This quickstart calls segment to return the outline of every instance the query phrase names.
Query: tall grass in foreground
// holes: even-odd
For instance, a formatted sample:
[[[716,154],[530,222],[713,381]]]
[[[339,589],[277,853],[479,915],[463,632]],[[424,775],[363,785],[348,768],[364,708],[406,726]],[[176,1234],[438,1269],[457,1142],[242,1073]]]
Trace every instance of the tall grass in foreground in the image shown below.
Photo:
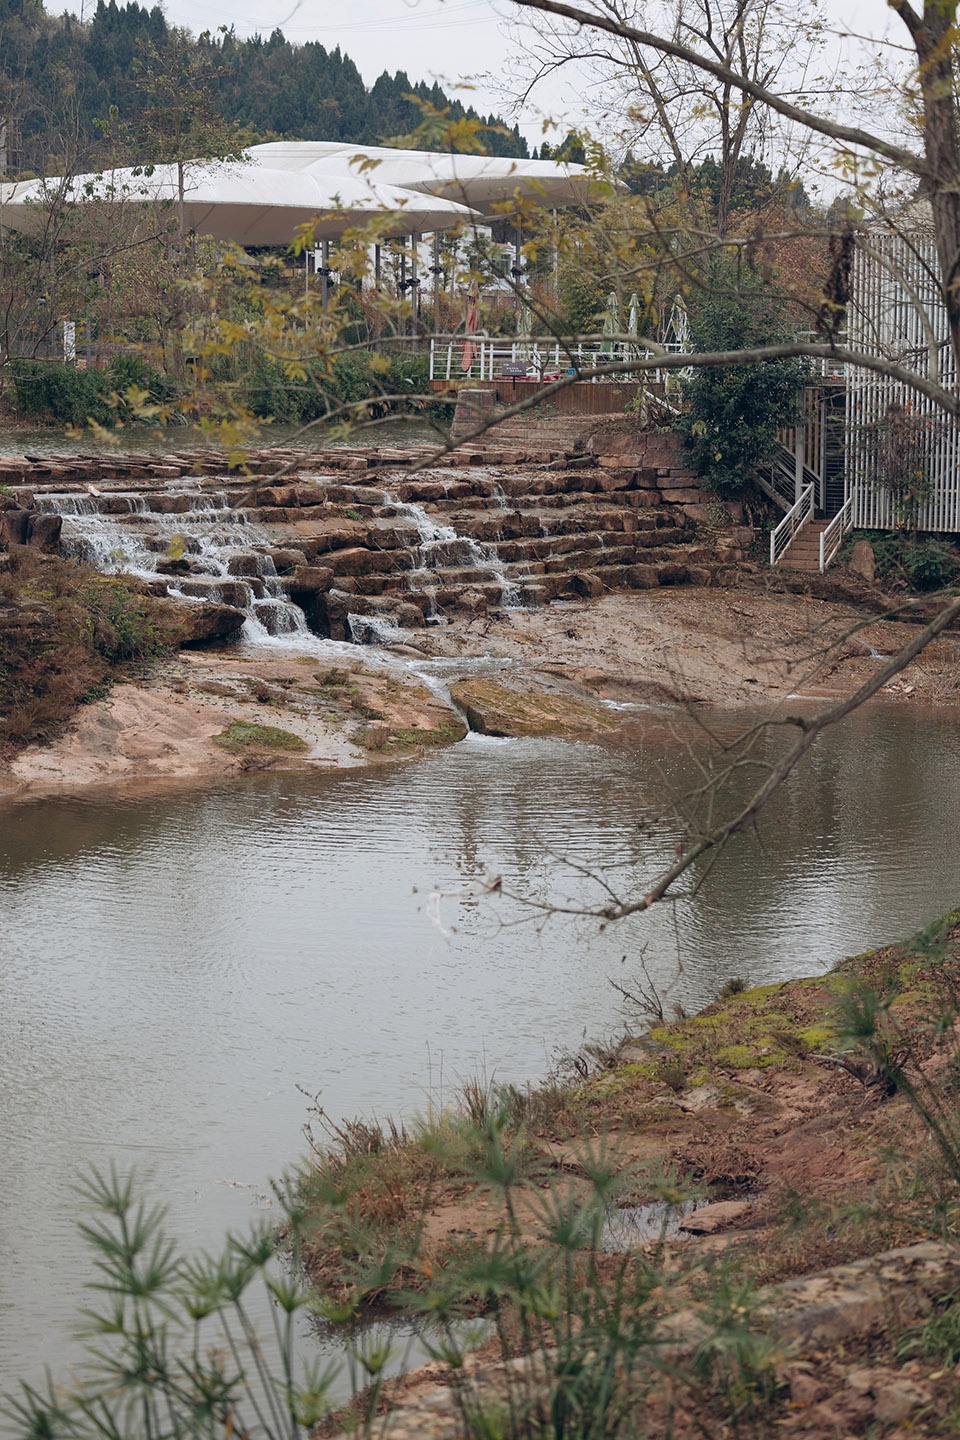
[[[377,1246],[368,1219],[356,1212],[351,1161],[310,1182],[309,1220],[300,1181],[277,1188],[285,1216],[282,1234],[263,1228],[246,1238],[230,1237],[220,1255],[186,1259],[166,1231],[163,1210],[140,1197],[131,1177],[92,1170],[81,1186],[90,1213],[81,1229],[94,1254],[96,1303],[84,1313],[87,1358],[72,1383],[24,1386],[4,1403],[8,1428],[24,1440],[188,1440],[239,1435],[291,1440],[314,1433],[335,1406],[352,1396],[338,1421],[365,1435],[376,1433],[391,1346],[356,1322],[362,1304],[380,1289],[413,1324],[427,1353],[442,1366],[453,1389],[464,1435],[475,1437],[539,1436],[578,1440],[642,1434],[643,1399],[661,1374],[653,1329],[662,1279],[658,1245],[649,1255],[604,1253],[607,1213],[625,1182],[625,1173],[602,1143],[582,1146],[562,1180],[528,1187],[533,1162],[521,1132],[507,1124],[511,1106],[490,1095],[475,1116],[446,1117],[423,1128],[424,1153],[437,1144],[486,1195],[488,1226],[434,1270],[426,1257],[422,1226],[415,1225]],[[755,1390],[755,1375],[740,1365],[742,1311],[723,1321],[702,1353],[702,1373],[730,1377],[735,1409]],[[299,1264],[304,1238],[335,1228],[347,1267],[336,1284],[308,1285]],[[468,1351],[483,1338],[486,1361],[537,1355],[503,1367],[495,1394],[475,1385]],[[327,1343],[322,1357],[312,1338],[298,1345],[302,1316],[315,1321]],[[258,1290],[270,1301],[266,1334],[252,1318],[263,1311]],[[277,1263],[281,1247],[292,1263]]]

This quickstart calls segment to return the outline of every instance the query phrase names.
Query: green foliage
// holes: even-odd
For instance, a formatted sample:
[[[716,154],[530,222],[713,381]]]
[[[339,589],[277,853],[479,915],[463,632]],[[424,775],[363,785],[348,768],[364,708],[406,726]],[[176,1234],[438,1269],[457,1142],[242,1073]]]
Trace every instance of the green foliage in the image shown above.
[[[169,56],[181,48],[188,69],[203,73],[214,111],[231,127],[241,127],[258,137],[380,144],[384,136],[411,131],[419,121],[418,101],[449,112],[453,122],[476,121],[488,127],[486,147],[490,153],[523,158],[529,151],[519,130],[448,97],[437,83],[412,82],[405,72],[383,73],[369,89],[352,59],[337,46],[332,52],[316,41],[297,46],[277,31],[240,38],[233,30],[194,37],[168,24],[161,7],[101,0],[85,24],[71,16],[49,14],[34,0],[2,18],[4,71],[14,79],[16,149],[13,162],[21,169],[41,173],[49,161],[51,119],[59,118],[68,92],[72,128],[79,126],[79,142],[93,161],[117,163],[116,137],[139,137],[144,145],[163,128],[164,119],[136,67],[149,57],[153,72],[166,68]],[[133,159],[155,159],[148,149],[133,149]],[[437,137],[437,148],[446,148],[444,137]]]
[[[136,418],[138,391],[155,404],[167,404],[175,397],[178,388],[171,379],[155,370],[137,355],[118,356],[107,369],[81,369],[74,364],[37,360],[16,359],[10,362],[16,407],[21,416],[81,427],[89,422],[109,428]]]
[[[899,1347],[899,1357],[907,1359],[919,1356],[946,1365],[956,1365],[960,1360],[960,1292],[953,1292],[937,1306],[934,1314],[923,1324],[907,1332]]]
[[[923,591],[937,590],[955,582],[960,572],[960,561],[955,550],[943,542],[931,537],[924,537],[905,547],[900,561],[911,587]]]
[[[308,748],[302,738],[290,732],[274,726],[236,720],[230,723],[221,733],[214,737],[215,743],[225,749],[232,751],[260,750],[298,752]]]
[[[97,575],[77,587],[76,595],[93,650],[112,666],[131,661],[145,661],[159,657],[169,649],[169,641],[148,598],[139,594],[122,580]]]
[[[956,583],[960,575],[960,552],[949,543],[933,535],[919,535],[900,529],[892,532],[864,531],[854,532],[844,543],[844,555],[848,556],[857,540],[869,540],[874,553],[877,577],[886,582],[899,582],[911,589],[926,592],[941,589]]]
[[[605,291],[601,281],[581,266],[568,264],[561,269],[559,277],[559,293],[560,307],[559,324],[561,333],[569,335],[586,334],[599,330],[609,288]]]
[[[195,1438],[259,1432],[266,1440],[290,1440],[310,1430],[330,1408],[331,1369],[315,1363],[297,1366],[293,1352],[296,1318],[311,1307],[311,1292],[275,1268],[276,1238],[264,1228],[245,1239],[229,1238],[221,1254],[187,1260],[166,1232],[164,1210],[138,1196],[134,1181],[112,1169],[107,1174],[93,1168],[77,1188],[90,1217],[79,1227],[97,1260],[96,1307],[84,1312],[90,1355],[98,1362],[85,1380],[66,1389],[49,1380],[44,1387],[24,1386],[4,1403],[11,1431],[24,1437],[112,1437]],[[269,1341],[257,1332],[250,1305],[259,1291],[265,1295],[273,1332]]]
[[[14,616],[22,603],[35,622],[22,627],[13,622],[0,629],[0,742],[48,741],[58,734],[80,704],[103,696],[116,676],[126,666],[150,661],[168,652],[177,643],[162,606],[119,578],[101,576],[84,567],[25,549],[9,557],[8,567],[0,576],[0,599],[13,603]]]
[[[804,368],[798,359],[735,366],[701,367],[682,383],[687,406],[679,427],[693,456],[696,468],[721,498],[734,498],[773,452],[778,428],[794,421],[804,381]],[[690,299],[691,341],[695,351],[712,352],[749,349],[787,339],[782,300],[775,287],[760,274],[747,268],[738,273],[729,262],[715,262],[709,267],[708,287]]]
[[[329,366],[307,362],[303,365],[304,378],[291,380],[282,361],[258,351],[241,382],[241,398],[256,416],[289,423],[306,423],[320,419],[343,405],[354,406],[371,417],[406,408],[406,396],[423,396],[428,390],[429,362],[426,357],[401,353],[386,357],[363,351],[348,351],[336,356]]]

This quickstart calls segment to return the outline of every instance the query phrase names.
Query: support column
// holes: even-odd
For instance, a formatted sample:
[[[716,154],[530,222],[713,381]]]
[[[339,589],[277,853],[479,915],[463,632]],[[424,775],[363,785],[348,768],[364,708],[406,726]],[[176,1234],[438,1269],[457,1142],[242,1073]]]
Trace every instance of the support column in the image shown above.
[[[330,241],[326,239],[322,241],[322,264],[321,268],[322,278],[322,285],[321,296],[323,309],[327,308],[329,296],[329,283],[330,271],[329,267],[330,247]]]
[[[795,503],[799,500],[803,489],[804,425],[801,415],[797,420],[795,431]]]
[[[440,239],[439,232],[434,232],[433,239],[433,329],[435,334],[440,333],[439,317],[440,313],[440,279],[441,273],[440,258]]]

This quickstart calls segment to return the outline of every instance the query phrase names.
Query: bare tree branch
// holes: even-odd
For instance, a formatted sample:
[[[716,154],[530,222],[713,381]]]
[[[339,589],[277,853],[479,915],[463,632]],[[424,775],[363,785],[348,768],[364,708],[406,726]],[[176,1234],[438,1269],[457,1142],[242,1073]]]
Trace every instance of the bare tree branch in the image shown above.
[[[665,897],[675,882],[686,873],[699,857],[721,846],[734,835],[751,827],[768,801],[823,731],[838,723],[873,696],[894,676],[904,669],[944,630],[960,617],[960,596],[945,605],[937,617],[886,662],[851,695],[835,703],[812,718],[791,717],[784,721],[801,730],[797,740],[771,769],[765,781],[732,818],[706,832],[665,871],[643,897],[594,912],[606,920],[614,920],[645,911]]]
[[[796,105],[761,83],[739,73],[728,65],[676,40],[636,28],[624,22],[556,0],[511,0],[520,9],[537,11],[569,20],[582,27],[597,29],[671,56],[711,75],[807,130],[812,130],[828,138],[884,157],[917,176],[926,177],[930,167],[924,157],[858,127],[849,126]]]

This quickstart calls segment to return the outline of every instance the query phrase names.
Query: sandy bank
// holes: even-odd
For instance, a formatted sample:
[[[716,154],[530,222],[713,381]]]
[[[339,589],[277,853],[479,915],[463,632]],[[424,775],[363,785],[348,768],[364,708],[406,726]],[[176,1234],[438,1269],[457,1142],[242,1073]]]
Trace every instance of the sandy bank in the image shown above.
[[[81,708],[67,734],[48,747],[30,746],[0,772],[0,795],[18,798],[103,785],[208,779],[261,769],[347,768],[409,757],[463,737],[465,713],[472,727],[497,735],[613,736],[626,716],[608,702],[778,704],[790,698],[826,699],[851,692],[870,675],[880,656],[892,653],[916,633],[916,626],[866,617],[848,606],[791,594],[679,587],[454,620],[440,629],[415,632],[386,659],[360,648],[336,665],[285,649],[231,647],[181,653],[144,680],[116,685],[105,699]],[[883,692],[885,699],[954,705],[960,701],[960,636],[940,637]],[[226,749],[217,737],[235,723],[279,728],[300,739],[303,749],[279,751],[253,742]],[[419,660],[444,658],[457,709],[436,696],[415,672]],[[503,663],[480,677],[469,662],[484,656]]]
[[[68,732],[51,746],[28,746],[0,775],[0,796],[19,798],[80,790],[86,787],[213,779],[260,769],[308,770],[346,768],[415,756],[422,748],[459,740],[466,731],[455,711],[413,678],[397,670],[366,669],[360,652],[349,668],[325,666],[313,655],[235,648],[218,651],[185,651],[158,668],[148,681],[117,684],[104,699],[81,708]],[[289,749],[271,745],[271,730],[290,736]]]
[[[734,705],[763,701],[776,703],[796,694],[821,699],[851,693],[873,672],[878,656],[892,653],[916,634],[916,625],[877,620],[850,607],[795,594],[780,594],[745,588],[726,590],[679,587],[632,594],[613,594],[591,602],[560,602],[540,609],[503,612],[498,616],[455,620],[446,628],[416,639],[429,653],[461,656],[494,655],[576,682],[603,699]],[[887,694],[936,703],[960,703],[960,635],[939,637],[888,689]]]

